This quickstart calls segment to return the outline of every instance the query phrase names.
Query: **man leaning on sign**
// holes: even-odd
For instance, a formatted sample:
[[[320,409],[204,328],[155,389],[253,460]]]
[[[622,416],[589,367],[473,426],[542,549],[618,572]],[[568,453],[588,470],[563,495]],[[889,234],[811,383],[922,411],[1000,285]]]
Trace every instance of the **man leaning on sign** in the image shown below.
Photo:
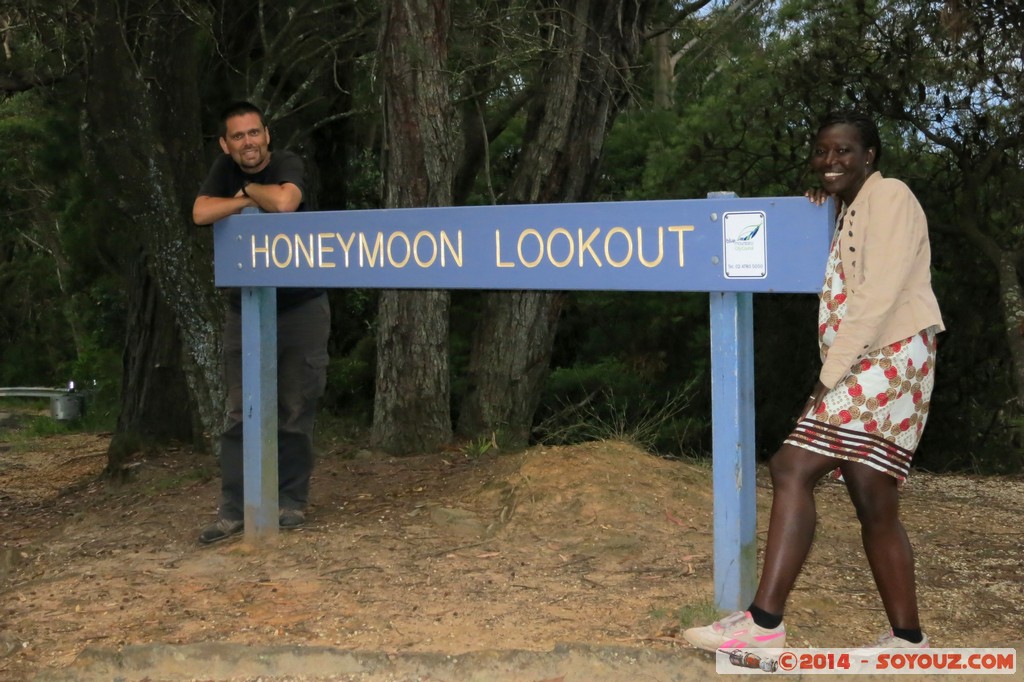
[[[318,288],[282,288],[277,290],[278,443],[279,499],[279,526],[286,530],[304,524],[314,457],[312,443],[316,405],[326,386],[327,344],[330,328],[330,312],[326,291]],[[223,153],[213,164],[196,197],[193,208],[193,222],[206,226],[249,207],[268,212],[289,212],[305,210],[305,174],[302,159],[290,151],[270,151],[270,132],[261,110],[249,102],[236,102],[222,112],[219,143]],[[242,394],[241,302],[239,290],[230,291],[224,325],[224,376],[226,388],[226,420],[220,440],[222,483],[218,520],[201,530],[199,541],[207,545],[243,531],[244,508]]]

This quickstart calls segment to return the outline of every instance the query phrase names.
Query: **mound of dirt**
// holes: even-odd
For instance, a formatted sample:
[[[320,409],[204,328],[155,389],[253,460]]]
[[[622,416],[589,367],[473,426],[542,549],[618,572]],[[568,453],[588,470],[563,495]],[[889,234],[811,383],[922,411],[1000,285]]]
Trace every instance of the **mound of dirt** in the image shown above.
[[[681,620],[707,617],[713,597],[711,468],[703,465],[655,458],[626,443],[608,442],[470,457],[461,452],[398,459],[367,451],[325,452],[318,461],[308,524],[256,548],[237,538],[204,548],[195,542],[199,528],[215,518],[218,483],[214,458],[181,450],[153,453],[133,468],[130,481],[115,487],[97,480],[110,434],[77,434],[0,445],[0,679],[18,680],[70,666],[87,647],[115,650],[133,645],[221,643],[322,647],[359,651],[445,653],[514,649],[544,651],[569,642],[663,650],[686,646],[677,637]],[[1024,622],[1020,602],[1024,480],[916,474],[904,493],[904,519],[916,548],[922,618],[935,646],[1020,646]],[[819,490],[819,540],[792,597],[787,617],[792,646],[855,646],[873,640],[886,624],[861,548],[858,527],[842,484],[826,481]],[[771,492],[762,479],[758,494],[762,542]]]

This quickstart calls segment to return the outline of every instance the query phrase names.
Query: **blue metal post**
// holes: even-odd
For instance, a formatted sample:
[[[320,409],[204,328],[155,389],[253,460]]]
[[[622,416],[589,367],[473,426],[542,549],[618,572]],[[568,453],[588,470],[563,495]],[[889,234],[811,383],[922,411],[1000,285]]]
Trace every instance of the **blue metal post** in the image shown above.
[[[729,611],[745,609],[752,599],[756,588],[756,479],[754,424],[754,365],[752,292],[710,292],[713,458],[714,560],[715,603],[718,608]],[[709,198],[735,197],[734,193],[709,193]]]
[[[271,287],[243,287],[241,292],[242,302],[242,340],[244,479],[244,536],[247,543],[276,536],[278,531],[278,507],[277,366],[277,332],[276,289]]]
[[[752,599],[756,586],[756,501],[754,435],[754,373],[751,293],[713,292],[710,296],[711,322],[713,453],[714,564],[715,602],[719,608],[730,611],[745,609]]]

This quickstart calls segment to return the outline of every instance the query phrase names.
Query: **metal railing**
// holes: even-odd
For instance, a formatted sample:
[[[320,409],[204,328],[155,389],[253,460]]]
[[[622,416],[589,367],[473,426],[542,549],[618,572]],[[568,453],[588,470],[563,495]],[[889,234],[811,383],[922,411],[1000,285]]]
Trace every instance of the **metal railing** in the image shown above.
[[[45,398],[50,399],[51,416],[60,421],[68,421],[80,418],[84,411],[84,394],[76,392],[73,381],[66,387],[0,387],[0,398],[16,397]]]

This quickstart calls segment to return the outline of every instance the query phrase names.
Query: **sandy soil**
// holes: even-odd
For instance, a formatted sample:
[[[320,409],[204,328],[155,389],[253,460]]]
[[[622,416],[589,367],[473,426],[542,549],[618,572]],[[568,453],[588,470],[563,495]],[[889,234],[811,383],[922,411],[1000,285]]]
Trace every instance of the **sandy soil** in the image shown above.
[[[25,440],[0,432],[0,680],[21,680],[70,665],[86,646],[113,648],[150,642],[295,644],[390,652],[462,652],[492,649],[549,650],[557,644],[578,642],[664,649],[687,646],[678,638],[679,628],[713,613],[711,467],[653,457],[624,442],[602,442],[472,457],[460,451],[401,459],[345,446],[320,454],[308,524],[266,546],[249,546],[240,537],[206,547],[196,543],[198,529],[215,518],[216,466],[212,457],[177,449],[150,453],[133,467],[129,481],[117,486],[98,480],[110,434],[75,434]],[[1024,574],[1024,480],[914,474],[904,494],[903,514],[917,553],[919,594],[925,626],[936,647],[1021,645],[1024,621],[1020,575]],[[858,527],[842,484],[828,481],[819,487],[819,539],[786,612],[791,646],[850,647],[874,641],[886,622],[861,550]],[[771,490],[760,480],[758,525],[763,539]]]

